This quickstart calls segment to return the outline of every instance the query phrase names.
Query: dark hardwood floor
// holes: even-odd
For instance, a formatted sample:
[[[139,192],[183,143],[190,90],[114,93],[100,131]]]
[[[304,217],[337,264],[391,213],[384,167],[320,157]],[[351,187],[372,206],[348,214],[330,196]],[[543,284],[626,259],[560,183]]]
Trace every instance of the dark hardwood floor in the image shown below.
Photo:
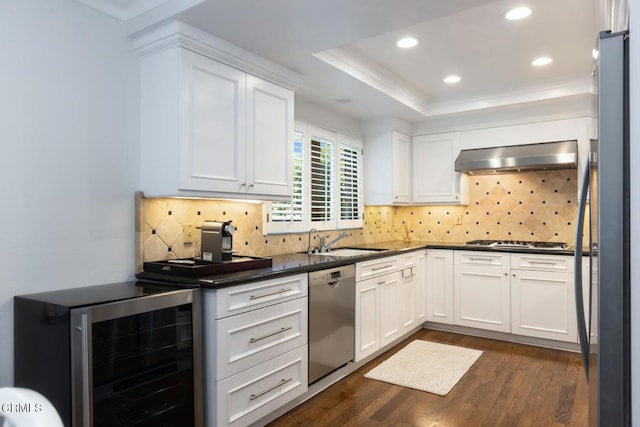
[[[443,332],[423,329],[382,355],[273,422],[269,426],[439,426],[443,427],[474,426],[586,426],[588,417],[588,390],[579,354]],[[364,374],[415,339],[419,339],[484,350],[483,354],[452,390],[445,397],[364,378]]]

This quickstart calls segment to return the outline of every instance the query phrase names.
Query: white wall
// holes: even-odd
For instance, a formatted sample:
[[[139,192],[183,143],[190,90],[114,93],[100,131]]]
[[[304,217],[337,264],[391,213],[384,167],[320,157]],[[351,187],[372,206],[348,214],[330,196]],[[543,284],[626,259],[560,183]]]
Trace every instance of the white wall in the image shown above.
[[[138,98],[138,62],[126,38],[123,23],[70,0],[3,1],[0,16],[0,51],[3,55],[0,77],[0,246],[0,386],[13,385],[13,296],[42,291],[116,282],[134,278],[134,191],[139,187]]]
[[[340,132],[344,134],[356,137],[362,137],[361,122],[344,114],[339,113],[325,108],[296,97],[295,100],[295,120],[300,121],[331,130]]]

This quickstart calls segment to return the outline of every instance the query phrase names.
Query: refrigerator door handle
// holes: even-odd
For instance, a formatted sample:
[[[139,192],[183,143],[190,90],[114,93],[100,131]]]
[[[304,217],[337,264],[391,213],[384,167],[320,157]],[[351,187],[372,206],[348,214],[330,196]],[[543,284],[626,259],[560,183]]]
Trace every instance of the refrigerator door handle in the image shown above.
[[[578,213],[576,231],[574,259],[574,270],[575,268],[574,278],[577,324],[578,334],[581,353],[586,376],[588,381],[589,371],[589,358],[590,338],[587,332],[584,307],[583,282],[582,272],[583,240],[585,213],[588,192],[590,184],[590,163],[588,158],[587,163],[583,174],[582,187],[579,200]]]

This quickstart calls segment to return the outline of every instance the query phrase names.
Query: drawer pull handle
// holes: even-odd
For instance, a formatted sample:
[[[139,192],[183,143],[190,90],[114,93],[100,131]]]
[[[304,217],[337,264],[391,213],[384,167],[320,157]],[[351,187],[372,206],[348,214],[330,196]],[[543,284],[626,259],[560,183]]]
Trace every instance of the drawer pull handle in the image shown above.
[[[469,260],[472,261],[483,261],[490,262],[494,259],[490,258],[486,258],[470,257]]]
[[[251,338],[249,342],[254,343],[267,338],[274,336],[292,329],[291,325],[290,327],[283,327],[279,330],[275,332],[267,334],[257,338]]]
[[[384,265],[386,266],[378,267],[379,268],[372,267],[371,270],[373,271],[377,271],[393,267],[393,265]]]
[[[538,265],[556,265],[556,262],[552,262],[534,261],[529,261],[529,264]]]
[[[292,291],[292,289],[290,288],[288,289],[281,289],[278,291],[273,292],[261,295],[256,295],[258,296],[252,295],[251,295],[249,299],[252,300],[259,299],[287,292]]]
[[[256,399],[292,381],[293,379],[294,378],[290,378],[286,379],[282,379],[279,384],[276,385],[260,393],[256,394],[252,394],[250,395],[250,399],[251,401]]]

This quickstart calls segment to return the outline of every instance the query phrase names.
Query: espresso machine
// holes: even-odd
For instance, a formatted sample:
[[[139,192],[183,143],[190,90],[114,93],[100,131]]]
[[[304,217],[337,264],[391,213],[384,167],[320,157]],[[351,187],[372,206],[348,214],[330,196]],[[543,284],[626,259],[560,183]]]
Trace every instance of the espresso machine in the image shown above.
[[[235,227],[230,223],[233,221],[204,221],[201,227],[201,257],[203,261],[217,262],[232,261],[232,237],[235,231]]]

